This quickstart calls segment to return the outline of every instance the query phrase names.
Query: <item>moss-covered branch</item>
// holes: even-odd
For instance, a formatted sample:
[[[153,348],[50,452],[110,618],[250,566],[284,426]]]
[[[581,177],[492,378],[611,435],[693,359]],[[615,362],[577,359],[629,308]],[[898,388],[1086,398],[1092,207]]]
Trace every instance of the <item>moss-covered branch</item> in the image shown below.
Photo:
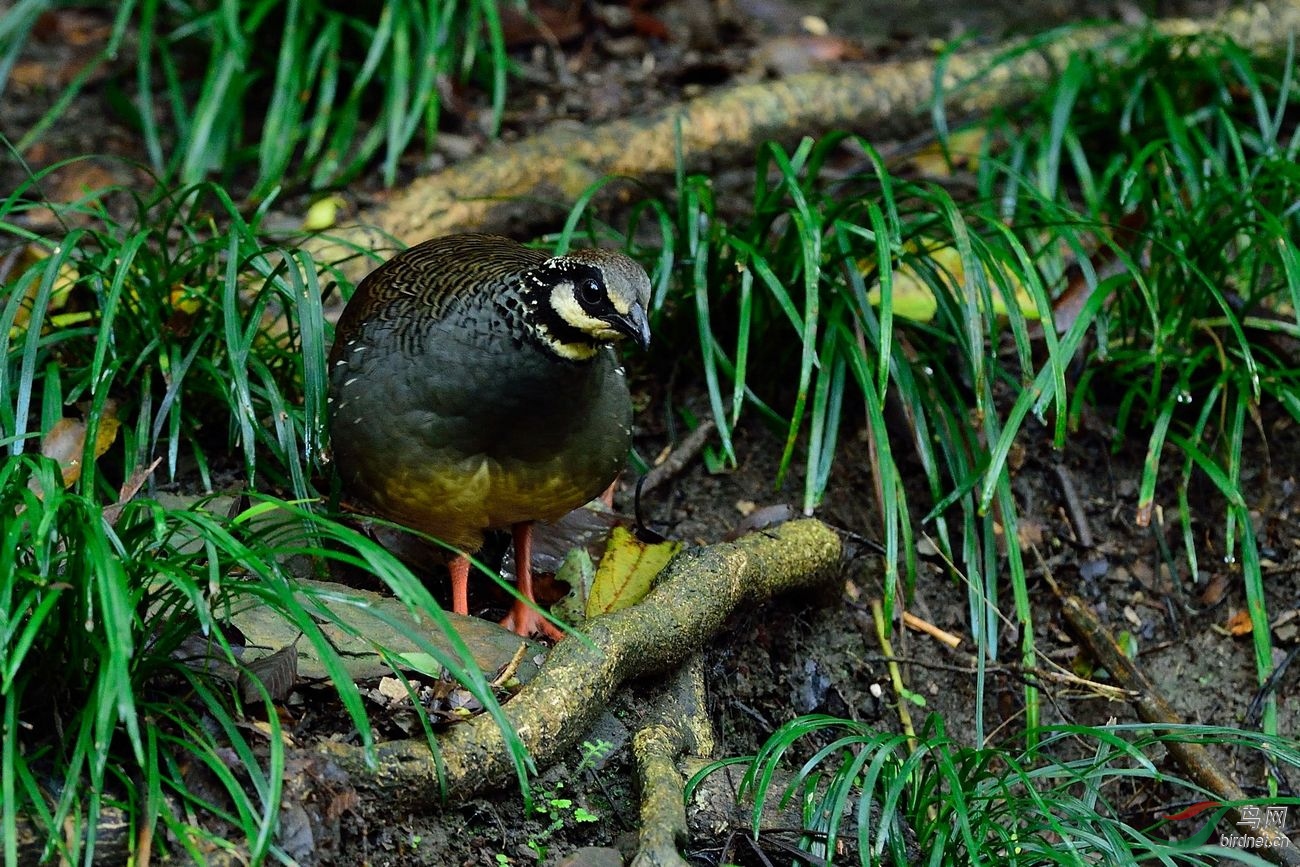
[[[539,765],[581,738],[617,688],[631,678],[662,672],[677,666],[718,633],[728,616],[739,606],[756,604],[776,595],[823,583],[837,575],[841,554],[841,541],[831,529],[816,520],[801,520],[730,542],[682,552],[669,566],[656,588],[637,605],[591,622],[586,642],[571,637],[555,646],[540,674],[504,707],[505,715]],[[455,799],[507,783],[515,773],[502,733],[486,714],[450,730],[438,740],[439,755],[436,759],[425,740],[387,742],[378,748],[378,766],[368,766],[362,748],[329,742],[319,747],[350,775],[352,785],[367,798],[376,797],[386,810],[435,805],[440,797],[438,766],[441,761],[448,794]]]

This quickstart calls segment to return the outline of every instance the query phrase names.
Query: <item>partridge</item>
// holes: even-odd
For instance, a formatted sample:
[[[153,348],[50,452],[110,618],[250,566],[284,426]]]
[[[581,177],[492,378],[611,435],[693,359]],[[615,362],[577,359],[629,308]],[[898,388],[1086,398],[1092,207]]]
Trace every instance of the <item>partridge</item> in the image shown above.
[[[432,239],[398,254],[363,279],[340,316],[329,361],[332,454],[346,494],[368,510],[437,538],[459,551],[450,561],[453,611],[468,614],[468,557],[481,547],[488,530],[512,530],[519,598],[502,624],[521,634],[560,634],[535,608],[529,559],[532,521],[556,519],[596,497],[618,478],[631,446],[632,408],[625,374],[611,346],[627,338],[646,349],[650,336],[647,313],[652,285],[643,267],[621,253],[599,249],[577,250],[555,258],[502,237],[466,234]]]

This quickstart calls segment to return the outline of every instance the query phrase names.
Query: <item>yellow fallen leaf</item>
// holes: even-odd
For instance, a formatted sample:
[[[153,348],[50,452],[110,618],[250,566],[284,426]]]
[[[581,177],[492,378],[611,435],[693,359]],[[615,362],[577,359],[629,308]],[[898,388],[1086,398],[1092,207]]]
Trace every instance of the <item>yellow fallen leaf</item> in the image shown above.
[[[339,209],[346,204],[345,200],[337,194],[333,194],[320,199],[310,205],[304,218],[303,227],[305,231],[319,231],[333,227],[336,223]]]
[[[903,265],[895,270],[893,274],[891,297],[893,314],[898,316],[919,322],[931,322],[937,311],[937,302],[930,288],[911,266]],[[881,289],[877,285],[869,293],[869,302],[877,308],[881,303]]]
[[[894,315],[921,322],[931,322],[937,310],[937,302],[929,284],[918,269],[907,261],[895,267],[892,283],[892,302]],[[957,295],[964,293],[964,265],[958,250],[951,246],[939,246],[928,250],[926,254],[932,262],[937,276]],[[1035,320],[1039,318],[1037,307],[1014,272],[1004,269],[1003,274],[1006,284],[1013,287],[1017,308],[1026,319]],[[985,278],[991,289],[994,314],[1005,317],[1008,309],[1002,292],[989,265],[984,263]],[[878,307],[881,300],[881,289],[877,285],[869,293],[869,302]],[[859,267],[870,266],[871,262],[862,262]]]
[[[974,127],[956,132],[949,136],[945,147],[938,142],[932,143],[911,156],[908,161],[917,172],[934,177],[948,177],[952,175],[955,168],[965,168],[973,171],[978,168],[980,154],[986,134],[984,129]]]
[[[587,601],[586,614],[588,618],[620,610],[636,603],[649,592],[654,579],[681,547],[681,542],[669,541],[653,544],[641,543],[626,527],[616,526],[611,532],[605,553],[597,569]]]
[[[183,314],[192,316],[202,308],[202,297],[196,290],[183,284],[174,284],[171,289],[169,295],[169,302],[173,310]]]
[[[79,278],[79,273],[75,267],[65,262],[60,268],[54,279],[46,313],[53,313],[61,310],[66,306],[71,293]],[[36,279],[30,284],[15,316],[10,332],[10,340],[15,339],[26,330],[41,281]],[[50,250],[31,242],[22,251],[17,262],[9,276],[9,280],[14,280],[25,271],[51,256]],[[62,327],[57,323],[52,323],[57,327]]]

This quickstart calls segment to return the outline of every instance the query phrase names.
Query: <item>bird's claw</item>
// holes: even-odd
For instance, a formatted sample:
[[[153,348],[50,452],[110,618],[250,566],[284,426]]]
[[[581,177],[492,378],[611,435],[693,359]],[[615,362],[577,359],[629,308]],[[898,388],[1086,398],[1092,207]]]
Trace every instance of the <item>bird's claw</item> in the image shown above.
[[[524,637],[534,637],[543,636],[557,643],[565,637],[565,633],[558,628],[535,609],[522,601],[516,601],[510,612],[504,619],[500,621],[500,625]]]

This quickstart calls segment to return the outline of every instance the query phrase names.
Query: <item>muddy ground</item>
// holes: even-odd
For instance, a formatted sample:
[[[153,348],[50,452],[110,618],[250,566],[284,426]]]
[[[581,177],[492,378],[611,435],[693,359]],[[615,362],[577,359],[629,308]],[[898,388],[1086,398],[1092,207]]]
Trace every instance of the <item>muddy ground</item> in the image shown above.
[[[1134,523],[1142,450],[1124,447],[1114,454],[1105,438],[1085,432],[1060,453],[1031,431],[1015,484],[1022,517],[1045,561],[1030,568],[1039,651],[1045,657],[1069,668],[1078,650],[1065,632],[1043,574],[1088,599],[1111,628],[1137,636],[1137,663],[1187,721],[1245,726],[1256,683],[1249,640],[1228,635],[1227,620],[1244,605],[1236,568],[1215,554],[1221,539],[1222,502],[1195,495],[1202,574],[1192,582],[1179,558],[1180,591],[1160,577],[1169,574],[1154,535]],[[842,590],[818,598],[785,599],[735,616],[706,654],[706,676],[718,757],[750,754],[782,723],[799,714],[826,713],[898,730],[888,679],[865,603],[880,592],[881,562],[868,548],[845,563]],[[482,798],[433,816],[402,816],[352,827],[352,851],[371,864],[490,865],[502,854],[517,864],[534,863],[540,846],[549,865],[580,847],[608,847],[633,855],[638,818],[627,737],[643,709],[644,693],[632,688],[584,741],[615,746],[593,767],[581,748],[542,777],[541,798],[564,797],[600,819],[589,824],[568,818],[556,830],[554,814],[526,816],[516,794]],[[948,733],[969,744],[974,736],[975,677],[965,654],[969,649],[967,592],[936,557],[923,557],[911,612],[967,640],[955,653],[922,634],[899,632],[895,652],[910,661],[903,669],[907,687],[925,698],[926,712],[942,715]],[[771,485],[783,440],[775,433],[750,423],[737,434],[738,469],[711,475],[698,461],[648,509],[652,526],[670,536],[694,542],[717,541],[740,521],[742,507],[788,501]],[[1284,613],[1300,604],[1293,476],[1282,471],[1300,443],[1295,426],[1280,422],[1270,429],[1273,474],[1256,462],[1257,489],[1271,505],[1262,522],[1270,612]],[[849,436],[820,517],[852,532],[875,538],[878,524],[866,449],[859,437]],[[1046,685],[1042,721],[1090,724],[1136,721],[1131,708],[1079,690]],[[986,732],[992,742],[1009,737],[1023,724],[1023,682],[1014,672],[993,665],[984,706]],[[698,827],[686,853],[692,864],[762,864],[751,847],[731,832],[747,832],[740,817],[734,827]],[[1062,473],[1076,489],[1096,542],[1091,551],[1078,547],[1063,488]],[[642,413],[638,448],[652,454],[665,442],[661,404]],[[1130,798],[1133,822],[1174,810],[1159,790],[1136,790]],[[1261,796],[1259,764],[1224,751],[1225,768],[1250,792]],[[774,829],[757,844],[775,862],[792,835]],[[1300,720],[1296,705],[1283,699],[1280,729],[1295,733]],[[999,642],[1004,660],[1016,656],[1016,634],[1005,628]],[[1167,544],[1178,551],[1177,527],[1168,527]],[[1294,690],[1294,673],[1279,688],[1283,698]],[[584,852],[578,864],[603,863]],[[686,401],[700,411],[702,397]]]
[[[965,34],[980,40],[1084,17],[1139,19],[1143,13],[1204,13],[1207,3],[1146,4],[1049,0],[1011,4],[832,3],[737,0],[707,4],[683,0],[653,6],[639,19],[625,7],[551,4],[579,22],[572,33],[554,24],[559,48],[522,27],[511,39],[520,70],[506,115],[506,136],[521,136],[555,119],[595,121],[628,114],[744,78],[776,76],[814,66],[878,59],[925,51],[930,40]],[[1050,449],[1048,432],[1028,425],[1013,487],[1030,536],[1044,560],[1028,555],[1040,652],[1068,667],[1075,654],[1044,580],[1045,574],[1091,601],[1107,624],[1137,636],[1140,666],[1188,721],[1245,725],[1256,679],[1248,639],[1232,637],[1223,626],[1244,604],[1236,567],[1221,556],[1223,503],[1208,490],[1193,491],[1201,574],[1189,577],[1181,557],[1174,562],[1178,591],[1152,531],[1134,521],[1144,442],[1114,446],[1103,432],[1108,407],[1097,408],[1098,423],[1081,431],[1062,453]],[[840,590],[817,599],[787,599],[738,615],[707,653],[706,672],[718,757],[750,754],[780,724],[801,713],[828,713],[897,728],[884,666],[865,606],[880,588],[881,562],[868,546],[854,545]],[[557,863],[580,847],[608,847],[631,854],[638,820],[626,736],[643,696],[631,689],[586,741],[612,745],[587,763],[578,752],[541,779],[542,801],[570,798],[573,806],[525,816],[517,793],[508,792],[427,815],[399,815],[347,822],[339,863],[457,865]],[[711,475],[699,461],[647,503],[651,524],[663,534],[694,543],[716,541],[736,525],[745,508],[795,500],[802,481],[796,473],[783,492],[772,487],[783,439],[751,417],[736,434],[737,468]],[[1247,467],[1265,549],[1270,612],[1280,614],[1300,606],[1295,466],[1300,462],[1300,433],[1286,420],[1264,419],[1268,453],[1257,436]],[[897,638],[906,684],[963,740],[974,735],[975,678],[965,659],[921,635],[903,632]],[[683,404],[702,416],[708,410],[693,369],[669,367],[671,347],[661,343],[634,367],[641,402],[636,447],[651,458],[670,442]],[[836,469],[820,518],[861,537],[877,538],[879,522],[860,415],[848,414]],[[106,109],[102,93],[93,87],[27,157],[34,168],[80,153],[135,154],[133,134]],[[912,612],[969,642],[967,591],[936,556],[922,556]],[[469,87],[460,89],[436,152],[405,161],[407,174],[427,171],[477,152],[485,145],[485,95]],[[4,133],[12,137],[33,121],[59,84],[57,33],[32,50],[48,76],[10,87],[1,114]],[[1048,685],[1043,720],[1091,723],[1134,719],[1128,706]],[[1022,724],[1023,685],[1015,675],[995,672],[985,695],[986,731],[1007,735]],[[714,827],[698,830],[686,853],[693,864],[763,863],[752,849]],[[95,161],[64,183],[52,178],[48,195],[67,201],[81,182],[138,183],[140,173],[116,159]],[[1065,485],[1073,484],[1095,540],[1094,550],[1081,549],[1067,503]],[[1261,770],[1225,753],[1226,767],[1254,794]],[[361,206],[385,195],[370,177],[347,192]],[[1159,792],[1133,796],[1135,817],[1159,811]],[[1281,731],[1300,732],[1297,705],[1283,700]],[[0,173],[7,189],[22,179],[22,168],[10,160]],[[1018,636],[1005,628],[998,644],[1005,659],[1014,656]],[[1166,480],[1157,502],[1172,508],[1175,488]],[[929,496],[916,484],[910,501],[922,512]],[[299,198],[280,203],[288,221],[304,202]],[[1280,695],[1294,692],[1299,666],[1280,685]],[[1177,526],[1165,532],[1174,553],[1182,543]],[[766,837],[759,844],[773,860],[781,854]],[[602,863],[589,851],[579,863]]]

